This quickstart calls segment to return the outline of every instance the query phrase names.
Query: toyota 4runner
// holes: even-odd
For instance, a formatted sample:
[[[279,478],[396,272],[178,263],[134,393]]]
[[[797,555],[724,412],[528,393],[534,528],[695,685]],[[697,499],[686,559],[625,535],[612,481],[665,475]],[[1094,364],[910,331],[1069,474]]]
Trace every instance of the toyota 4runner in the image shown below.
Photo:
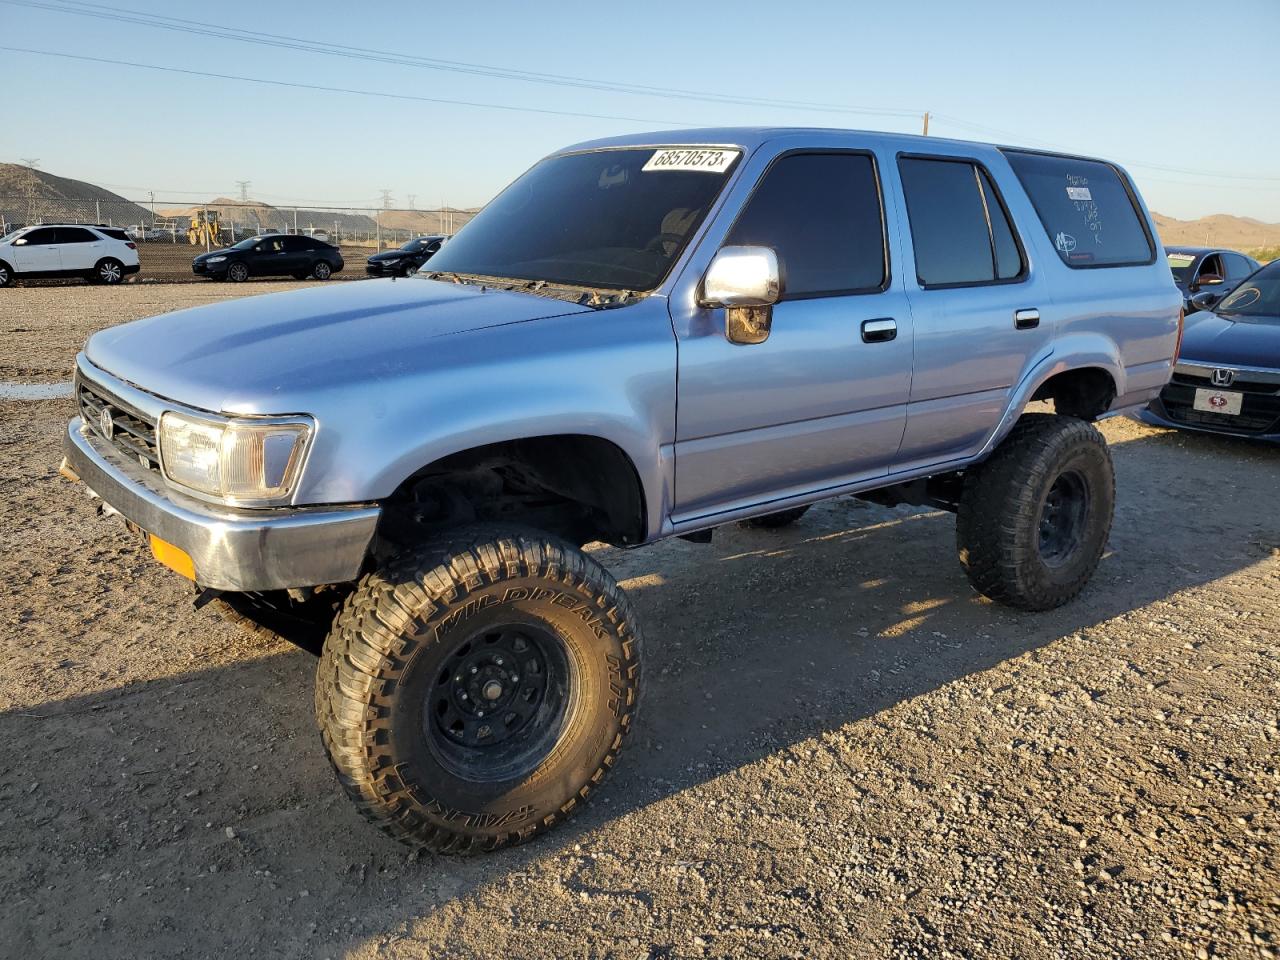
[[[199,603],[212,602],[246,625],[324,634],[314,697],[320,731],[342,786],[369,819],[405,842],[450,851],[487,850],[529,838],[564,819],[600,787],[635,721],[643,643],[640,623],[614,578],[579,546],[599,540],[629,548],[674,535],[701,541],[726,522],[781,527],[822,499],[851,494],[887,504],[926,504],[956,513],[958,557],[978,593],[1018,608],[1043,611],[1073,599],[1096,569],[1108,538],[1114,503],[1113,464],[1094,421],[1150,402],[1168,380],[1181,333],[1181,304],[1144,205],[1124,170],[1101,160],[945,140],[832,130],[709,129],[624,137],[574,146],[540,161],[497,197],[415,276],[224,302],[110,328],[91,336],[76,365],[77,415],[66,433],[64,474],[82,481],[147,538],[156,559],[194,582]],[[1025,412],[1032,401],[1052,401],[1056,414]]]

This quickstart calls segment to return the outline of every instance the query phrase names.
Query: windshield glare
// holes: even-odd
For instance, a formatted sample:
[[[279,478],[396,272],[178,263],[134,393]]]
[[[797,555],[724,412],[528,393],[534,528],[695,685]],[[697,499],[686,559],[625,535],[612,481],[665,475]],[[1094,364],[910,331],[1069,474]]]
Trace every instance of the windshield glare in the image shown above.
[[[431,258],[429,271],[535,281],[599,289],[649,291],[660,284],[724,186],[739,153],[735,150],[688,150],[689,156],[716,153],[725,159],[716,170],[675,167],[643,169],[660,151],[651,148],[597,151],[546,158],[507,188]]]
[[[1256,322],[1280,323],[1280,260],[1258,271],[1222,301],[1214,310],[1218,315]]]

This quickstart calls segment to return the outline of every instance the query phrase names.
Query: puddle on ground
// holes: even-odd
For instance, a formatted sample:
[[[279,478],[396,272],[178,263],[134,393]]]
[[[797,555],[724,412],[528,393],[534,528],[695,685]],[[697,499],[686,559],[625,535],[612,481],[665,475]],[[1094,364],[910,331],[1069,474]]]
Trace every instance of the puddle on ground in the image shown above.
[[[71,381],[63,381],[52,383],[25,383],[0,380],[0,401],[7,400],[32,401],[54,399],[71,398],[73,387]]]

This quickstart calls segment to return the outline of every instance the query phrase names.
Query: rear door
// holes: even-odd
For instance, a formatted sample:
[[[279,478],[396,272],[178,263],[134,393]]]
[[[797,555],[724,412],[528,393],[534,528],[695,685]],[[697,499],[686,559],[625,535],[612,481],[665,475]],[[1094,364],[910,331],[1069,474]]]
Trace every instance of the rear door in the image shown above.
[[[60,227],[55,230],[63,270],[89,271],[104,254],[105,242],[91,231],[80,227]]]
[[[313,240],[299,236],[287,236],[282,238],[284,253],[282,259],[285,268],[278,272],[291,273],[309,272],[317,255],[312,251],[317,245]]]
[[[911,469],[976,454],[997,426],[1009,402],[1012,391],[1032,365],[1049,350],[1052,307],[1044,278],[1030,265],[1006,201],[987,165],[974,157],[943,154],[899,155],[897,169],[907,212],[906,234],[910,240],[908,296],[915,325],[915,366],[898,469]]]
[[[40,227],[32,230],[15,240],[12,249],[15,262],[13,266],[20,273],[56,272],[62,269],[62,263],[56,228],[48,227]]]

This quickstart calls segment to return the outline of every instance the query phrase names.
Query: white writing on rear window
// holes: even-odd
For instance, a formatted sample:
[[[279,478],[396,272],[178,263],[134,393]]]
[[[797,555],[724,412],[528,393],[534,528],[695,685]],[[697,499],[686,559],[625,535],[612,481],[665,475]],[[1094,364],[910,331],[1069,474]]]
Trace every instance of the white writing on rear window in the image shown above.
[[[715,173],[724,173],[738,156],[738,151],[710,148],[669,148],[657,150],[642,168],[642,172],[665,171],[697,171]]]

